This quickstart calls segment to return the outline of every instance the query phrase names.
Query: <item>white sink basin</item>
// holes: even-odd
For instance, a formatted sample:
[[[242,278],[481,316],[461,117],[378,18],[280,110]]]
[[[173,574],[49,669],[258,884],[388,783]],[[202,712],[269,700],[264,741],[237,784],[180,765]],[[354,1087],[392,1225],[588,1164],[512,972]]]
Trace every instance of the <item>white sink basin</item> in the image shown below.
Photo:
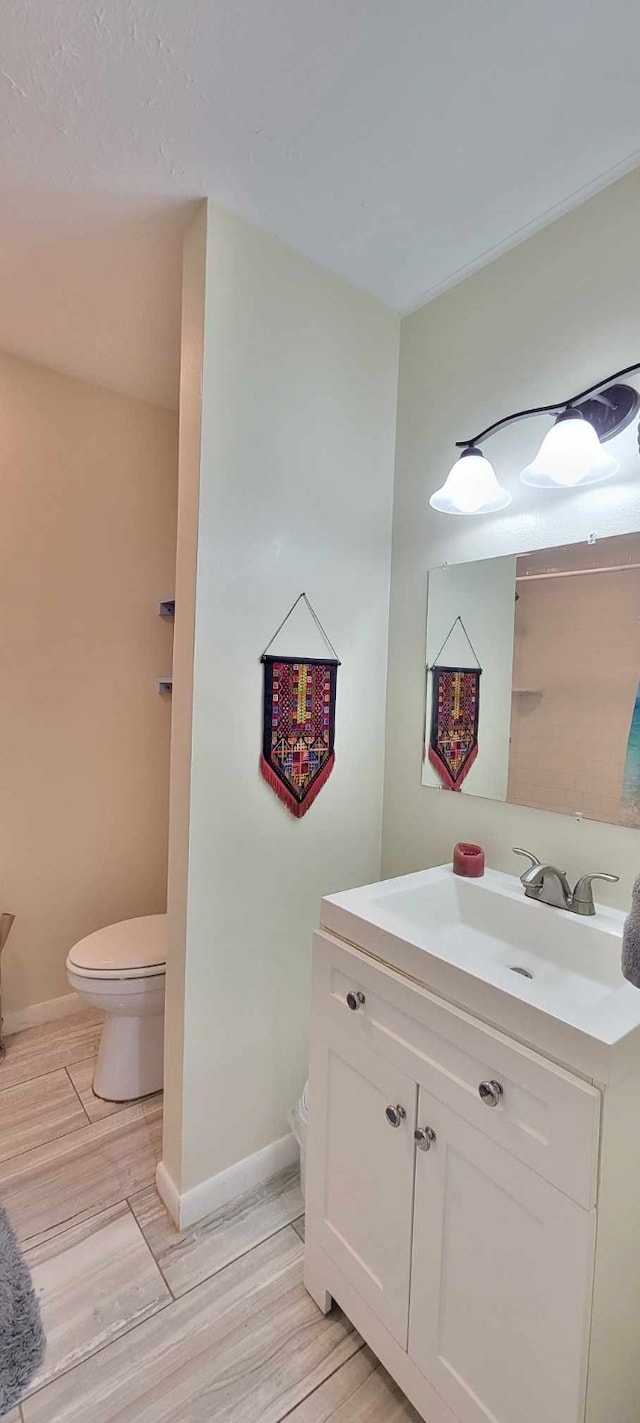
[[[640,1028],[640,991],[625,982],[620,968],[623,913],[600,908],[594,917],[582,917],[526,899],[519,878],[488,870],[481,879],[469,880],[456,876],[448,865],[325,898],[322,911],[323,926],[461,1005],[539,1046],[545,1031],[541,1017],[575,1028],[600,1045],[613,1045]],[[546,1049],[553,1049],[546,1031]]]
[[[528,998],[563,995],[575,1002],[592,1003],[608,995],[624,984],[620,968],[621,924],[616,917],[612,923],[600,912],[588,923],[562,910],[541,918],[540,905],[525,897],[521,887],[515,899],[509,884],[508,892],[490,876],[478,881],[466,880],[446,872],[432,883],[398,888],[375,899],[376,907],[401,920],[412,935],[425,935],[419,941],[463,967],[489,978],[497,968],[497,981],[511,987],[510,980],[504,980],[502,971],[524,969],[534,987],[528,990]]]

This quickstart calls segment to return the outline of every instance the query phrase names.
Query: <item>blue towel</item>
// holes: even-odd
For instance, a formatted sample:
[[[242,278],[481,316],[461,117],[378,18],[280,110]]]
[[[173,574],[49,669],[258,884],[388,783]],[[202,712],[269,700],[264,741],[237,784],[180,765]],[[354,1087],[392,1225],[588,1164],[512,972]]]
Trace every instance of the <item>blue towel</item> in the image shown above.
[[[625,978],[640,989],[640,875],[633,884],[631,909],[624,924],[622,954],[622,971]]]

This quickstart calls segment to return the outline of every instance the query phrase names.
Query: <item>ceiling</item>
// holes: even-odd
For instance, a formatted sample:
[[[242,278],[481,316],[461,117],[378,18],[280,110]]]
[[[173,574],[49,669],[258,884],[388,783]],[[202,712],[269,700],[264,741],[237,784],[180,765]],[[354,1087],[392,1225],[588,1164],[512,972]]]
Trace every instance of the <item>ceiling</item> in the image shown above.
[[[400,311],[415,307],[640,161],[640,109],[637,79],[640,13],[636,0],[610,0],[605,10],[584,0],[284,0],[28,0],[3,0],[0,53],[0,347],[165,404],[175,403],[178,354],[180,234],[194,198],[211,195]]]

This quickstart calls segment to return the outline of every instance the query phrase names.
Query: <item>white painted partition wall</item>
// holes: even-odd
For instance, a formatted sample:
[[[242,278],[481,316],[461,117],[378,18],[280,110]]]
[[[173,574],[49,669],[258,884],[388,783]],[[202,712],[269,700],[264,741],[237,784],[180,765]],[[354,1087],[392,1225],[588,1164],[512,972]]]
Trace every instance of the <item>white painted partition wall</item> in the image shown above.
[[[181,435],[189,469],[181,469],[180,582],[177,614],[169,906],[172,940],[167,980],[167,1125],[160,1186],[174,1213],[194,1218],[294,1157],[286,1119],[306,1077],[311,939],[322,894],[377,878],[380,864],[391,523],[399,322],[392,313],[250,225],[211,205],[200,214],[203,358],[183,368]],[[262,694],[260,653],[300,591],[306,590],[339,653],[335,770],[308,815],[299,822],[290,815],[259,775]],[[273,650],[303,656],[325,652],[309,619],[300,618]]]

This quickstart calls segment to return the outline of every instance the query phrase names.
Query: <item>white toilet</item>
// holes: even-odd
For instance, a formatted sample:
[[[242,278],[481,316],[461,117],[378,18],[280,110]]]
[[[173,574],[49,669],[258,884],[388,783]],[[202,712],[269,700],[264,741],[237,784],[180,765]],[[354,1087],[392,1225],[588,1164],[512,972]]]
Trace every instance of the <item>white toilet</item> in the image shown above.
[[[66,963],[68,982],[86,1004],[104,1011],[106,1016],[101,1038],[93,1086],[96,1096],[112,1101],[128,1101],[161,1090],[163,1083],[163,1052],[165,979],[167,948],[167,915],[161,914],[135,918],[105,927],[80,940],[70,951]]]

